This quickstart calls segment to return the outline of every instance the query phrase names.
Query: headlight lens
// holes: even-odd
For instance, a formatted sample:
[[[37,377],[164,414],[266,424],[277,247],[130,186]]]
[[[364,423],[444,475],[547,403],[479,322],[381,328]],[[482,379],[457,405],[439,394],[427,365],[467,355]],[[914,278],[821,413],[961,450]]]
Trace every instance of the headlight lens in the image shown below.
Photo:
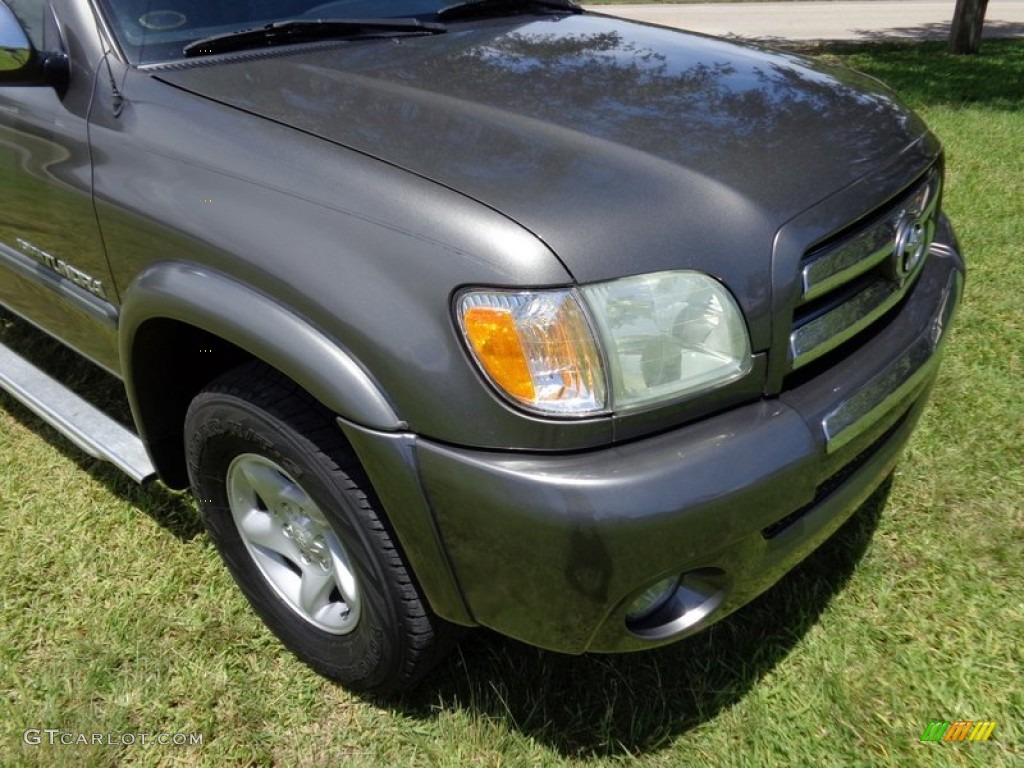
[[[460,329],[478,365],[497,389],[519,404],[544,413],[580,416],[639,408],[724,384],[748,373],[752,364],[746,324],[735,301],[723,286],[706,274],[690,271],[672,271],[626,278],[575,289],[531,291],[476,290],[463,294],[456,305]]]
[[[598,328],[609,363],[613,408],[617,411],[638,407],[711,388],[739,378],[748,373],[752,365],[748,335],[743,317],[734,299],[722,285],[708,275],[691,271],[673,271],[633,277],[583,287],[581,291]]]
[[[604,375],[594,336],[576,296],[571,290],[527,292],[493,292],[475,291],[461,296],[458,313],[462,331],[476,360],[492,382],[502,391],[516,401],[530,408],[554,414],[581,415],[599,412],[606,408]]]

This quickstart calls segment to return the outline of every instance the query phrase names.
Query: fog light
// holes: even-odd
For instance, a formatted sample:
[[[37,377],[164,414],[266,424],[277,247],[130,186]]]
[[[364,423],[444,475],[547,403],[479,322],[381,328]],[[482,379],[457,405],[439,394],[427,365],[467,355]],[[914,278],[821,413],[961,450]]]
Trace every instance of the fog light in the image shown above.
[[[678,575],[674,575],[650,586],[637,597],[629,607],[626,617],[629,622],[640,621],[652,614],[664,605],[673,595],[677,589],[679,579]]]
[[[660,642],[692,632],[711,623],[716,617],[730,588],[730,579],[722,569],[707,567],[684,572],[680,576],[657,583],[638,596],[630,606],[625,622],[627,630],[637,637],[647,640]]]

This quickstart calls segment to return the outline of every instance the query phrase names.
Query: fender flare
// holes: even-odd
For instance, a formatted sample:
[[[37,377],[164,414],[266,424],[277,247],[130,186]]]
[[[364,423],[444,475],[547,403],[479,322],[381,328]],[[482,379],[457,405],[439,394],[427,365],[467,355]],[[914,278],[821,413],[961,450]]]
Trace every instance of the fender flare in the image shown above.
[[[125,384],[133,414],[139,419],[139,395],[133,362],[137,332],[148,320],[175,320],[210,333],[262,360],[291,378],[330,410],[350,421],[368,428],[386,432],[401,431],[407,428],[372,377],[349,352],[306,320],[265,294],[207,267],[179,262],[164,262],[151,264],[137,276],[126,291],[119,322],[119,352]],[[146,425],[136,423],[141,433]]]

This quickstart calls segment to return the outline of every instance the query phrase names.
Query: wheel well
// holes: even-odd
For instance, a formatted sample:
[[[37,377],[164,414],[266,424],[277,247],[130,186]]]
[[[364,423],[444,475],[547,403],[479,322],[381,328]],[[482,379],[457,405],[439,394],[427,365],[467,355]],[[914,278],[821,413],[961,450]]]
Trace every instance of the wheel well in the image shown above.
[[[254,357],[246,351],[202,329],[171,319],[151,319],[138,328],[133,340],[131,368],[132,377],[129,397],[136,422],[143,440],[148,444],[152,459],[161,478],[169,487],[179,489],[189,486],[184,454],[183,427],[186,412],[193,398],[212,380]]]

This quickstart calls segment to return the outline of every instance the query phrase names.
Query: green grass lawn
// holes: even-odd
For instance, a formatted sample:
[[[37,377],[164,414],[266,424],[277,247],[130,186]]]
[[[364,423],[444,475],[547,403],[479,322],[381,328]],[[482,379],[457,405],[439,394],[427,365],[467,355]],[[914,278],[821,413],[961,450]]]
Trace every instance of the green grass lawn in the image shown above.
[[[203,533],[190,499],[158,487],[144,490],[76,450],[3,394],[0,404],[0,765],[71,766],[170,765],[389,766],[899,766],[1020,765],[1024,754],[1024,324],[1024,42],[987,42],[980,58],[951,58],[937,45],[833,49],[818,53],[890,81],[925,117],[948,147],[947,209],[956,223],[970,266],[967,294],[929,407],[891,485],[809,560],[759,600],[701,635],[663,650],[630,656],[570,658],[529,648],[482,632],[471,634],[425,686],[397,702],[363,700],[316,676],[290,656],[250,612]],[[202,733],[203,746],[31,746],[22,741],[27,728],[92,733]],[[932,719],[998,720],[990,743],[921,744],[920,733]],[[45,343],[9,316],[0,316],[0,339],[47,354]],[[116,402],[112,381],[87,369],[75,374],[78,385]]]
[[[12,71],[18,69],[27,61],[26,57],[17,55],[14,51],[6,49],[0,49],[0,72],[7,71]]]

